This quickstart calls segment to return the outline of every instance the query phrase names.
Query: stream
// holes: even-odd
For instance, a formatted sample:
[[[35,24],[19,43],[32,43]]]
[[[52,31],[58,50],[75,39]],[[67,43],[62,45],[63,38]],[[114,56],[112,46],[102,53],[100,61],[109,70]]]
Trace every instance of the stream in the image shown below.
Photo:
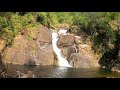
[[[27,74],[28,72],[32,72],[32,74],[33,76],[29,78],[118,78],[120,77],[120,73],[115,72],[111,72],[109,69],[97,68],[73,68],[69,67],[55,66],[32,66],[20,65],[6,64],[8,65],[7,74],[7,78],[14,78],[18,77],[18,75],[17,71],[21,72],[19,73]]]

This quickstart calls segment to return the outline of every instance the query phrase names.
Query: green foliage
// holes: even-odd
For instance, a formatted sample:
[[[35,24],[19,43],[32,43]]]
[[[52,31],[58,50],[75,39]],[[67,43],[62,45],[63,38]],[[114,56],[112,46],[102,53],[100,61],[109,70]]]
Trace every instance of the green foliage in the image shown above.
[[[38,16],[37,21],[41,23],[42,24],[48,25],[47,24],[48,21],[46,12],[41,12],[37,14],[39,15]]]
[[[51,25],[49,26],[53,26],[57,24],[58,23],[58,19],[56,14],[53,12],[49,12],[47,13],[48,23]]]
[[[85,26],[86,28],[89,22],[88,16],[87,18],[84,14],[83,16],[83,13],[77,12],[75,13],[71,13],[74,18],[73,19],[73,24],[75,25],[79,25],[85,28]]]
[[[120,44],[118,39],[120,38],[116,37],[120,35],[118,35],[119,29],[119,25],[120,15],[119,11],[118,13],[116,12],[102,12],[98,13],[94,12],[91,12],[87,13],[82,13],[86,18],[87,20],[86,21],[87,23],[85,27],[84,23],[81,23],[82,27],[83,31],[91,37],[91,41],[93,42],[93,47],[94,51],[100,54],[101,55],[100,62],[101,65],[105,65],[106,67],[111,66],[114,64],[112,63],[116,63],[118,52],[119,44]]]
[[[69,25],[73,24],[73,17],[70,12],[41,12],[39,13],[38,14],[38,21],[43,24],[50,27],[53,27],[58,24],[65,23],[69,24]]]
[[[73,17],[70,12],[56,12],[59,24],[60,23],[66,23],[70,25],[73,24]]]
[[[30,42],[32,39],[33,39],[31,35],[28,35],[27,38]]]
[[[67,24],[71,26],[79,26],[81,30],[77,30],[78,35],[82,32],[84,32],[88,37],[89,35],[90,39],[93,43],[93,48],[95,52],[95,53],[99,53],[101,56],[101,61],[107,63],[106,58],[109,58],[109,62],[116,60],[120,44],[120,37],[119,33],[120,29],[120,12],[0,12],[0,38],[3,38],[7,40],[9,45],[10,44],[11,44],[13,40],[14,37],[18,34],[22,32],[26,33],[27,31],[29,32],[28,28],[29,29],[35,28],[37,27],[41,24],[46,26],[50,28],[56,26],[60,24]],[[33,38],[30,36],[28,36],[28,39],[30,40]],[[111,56],[109,55],[110,53],[111,55]],[[105,65],[107,65],[106,63]],[[116,54],[113,54],[114,53]]]
[[[24,30],[26,29],[30,29],[34,27],[38,27],[39,24],[38,24],[36,16],[37,16],[37,13],[31,12],[27,13],[25,12],[21,13],[23,12],[1,12],[0,15],[0,35],[1,39],[4,35],[4,38],[6,38],[9,44],[12,43],[13,38],[18,34],[20,33],[18,32],[21,32],[24,28]]]
[[[12,35],[10,38],[10,35],[7,39],[7,45],[11,45],[13,40],[13,39]]]

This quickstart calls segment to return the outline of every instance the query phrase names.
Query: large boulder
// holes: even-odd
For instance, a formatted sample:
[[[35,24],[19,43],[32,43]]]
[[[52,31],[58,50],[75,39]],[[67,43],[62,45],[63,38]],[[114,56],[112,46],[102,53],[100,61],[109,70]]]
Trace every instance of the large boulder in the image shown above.
[[[60,46],[69,46],[74,44],[75,38],[73,34],[68,34],[70,35],[61,35],[59,38],[57,45]]]
[[[15,37],[11,46],[6,47],[3,53],[2,59],[4,63],[8,63],[24,65],[24,64],[31,65],[53,65],[54,63],[54,53],[53,53],[51,41],[52,41],[51,35],[51,31],[46,28],[43,27],[38,30],[33,30],[32,33],[34,34],[31,34],[31,31],[27,32],[27,34],[23,35],[18,35]]]
[[[86,68],[99,67],[98,61],[91,48],[91,46],[83,43],[84,44],[79,44],[77,45],[77,49],[79,53],[72,53],[69,59],[68,59],[71,65],[72,66],[78,68],[78,67],[82,68]]]
[[[69,61],[69,62],[72,67],[81,68],[86,68],[99,67],[99,65],[97,61],[92,57],[88,55],[81,55],[78,53],[73,53],[70,58]]]
[[[60,50],[61,48],[62,57],[66,58],[64,59],[69,59],[69,57],[70,57],[72,53],[76,53],[76,49],[72,46],[67,46],[69,47],[61,47]]]
[[[28,37],[34,39],[32,40],[36,40],[44,42],[52,42],[52,40],[51,33],[53,32],[46,27],[42,26],[41,25],[39,29],[28,30],[27,29],[25,34],[24,32],[24,36],[27,36],[25,37],[29,36]]]
[[[91,46],[83,43],[84,44],[78,44],[77,46],[78,52],[82,55],[87,55],[87,54],[91,56],[94,56],[94,53],[92,49],[91,50]]]
[[[63,35],[59,33],[59,39],[57,45],[61,50],[61,54],[63,58],[64,57],[66,59],[70,59],[68,58],[72,55],[71,54],[76,52],[76,49],[74,45],[75,45],[74,41],[75,43],[75,38],[73,34],[71,34]]]
[[[49,42],[51,43],[52,41],[52,35],[51,37],[52,31],[47,28],[42,26],[38,31],[39,31],[37,35],[38,39],[38,41]]]
[[[80,36],[76,36],[72,34],[68,34],[66,35],[59,35],[58,46],[61,50],[62,57],[64,57],[67,61],[68,59],[68,61],[72,67],[81,68],[88,68],[95,67],[99,67],[98,61],[95,56],[94,53],[91,48],[91,45],[85,44]]]

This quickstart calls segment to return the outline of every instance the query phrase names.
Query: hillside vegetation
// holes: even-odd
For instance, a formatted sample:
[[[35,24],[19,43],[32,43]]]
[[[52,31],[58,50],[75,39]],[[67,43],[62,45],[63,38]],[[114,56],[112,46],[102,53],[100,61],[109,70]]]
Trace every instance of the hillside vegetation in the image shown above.
[[[120,37],[119,33],[120,34],[119,30],[120,26],[120,13],[118,12],[0,12],[0,39],[8,40],[7,41],[7,45],[8,45],[12,44],[12,41],[15,36],[19,34],[23,34],[27,32],[29,32],[30,29],[34,29],[39,27],[40,25],[44,25],[48,27],[49,28],[55,28],[60,27],[61,23],[65,28],[69,29],[68,32],[73,33],[77,35],[81,35],[81,33],[84,33],[85,35],[84,40],[88,40],[87,43],[88,41],[92,42],[92,47],[94,51],[94,52],[98,54],[100,59],[99,62],[100,65],[103,66],[110,68],[116,66],[116,64],[119,68],[119,53]]]

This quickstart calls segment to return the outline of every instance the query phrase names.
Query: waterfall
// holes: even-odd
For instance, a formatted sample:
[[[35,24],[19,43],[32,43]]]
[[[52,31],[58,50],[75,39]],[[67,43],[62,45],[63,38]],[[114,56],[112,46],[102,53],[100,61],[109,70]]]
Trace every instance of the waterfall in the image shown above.
[[[62,57],[61,52],[61,51],[57,46],[57,42],[59,38],[58,37],[58,33],[53,31],[52,36],[52,44],[53,50],[57,56],[57,58],[59,62],[59,66],[70,67],[71,67],[66,59]],[[61,29],[60,32],[65,31],[64,34],[65,36],[66,30],[62,29]]]

